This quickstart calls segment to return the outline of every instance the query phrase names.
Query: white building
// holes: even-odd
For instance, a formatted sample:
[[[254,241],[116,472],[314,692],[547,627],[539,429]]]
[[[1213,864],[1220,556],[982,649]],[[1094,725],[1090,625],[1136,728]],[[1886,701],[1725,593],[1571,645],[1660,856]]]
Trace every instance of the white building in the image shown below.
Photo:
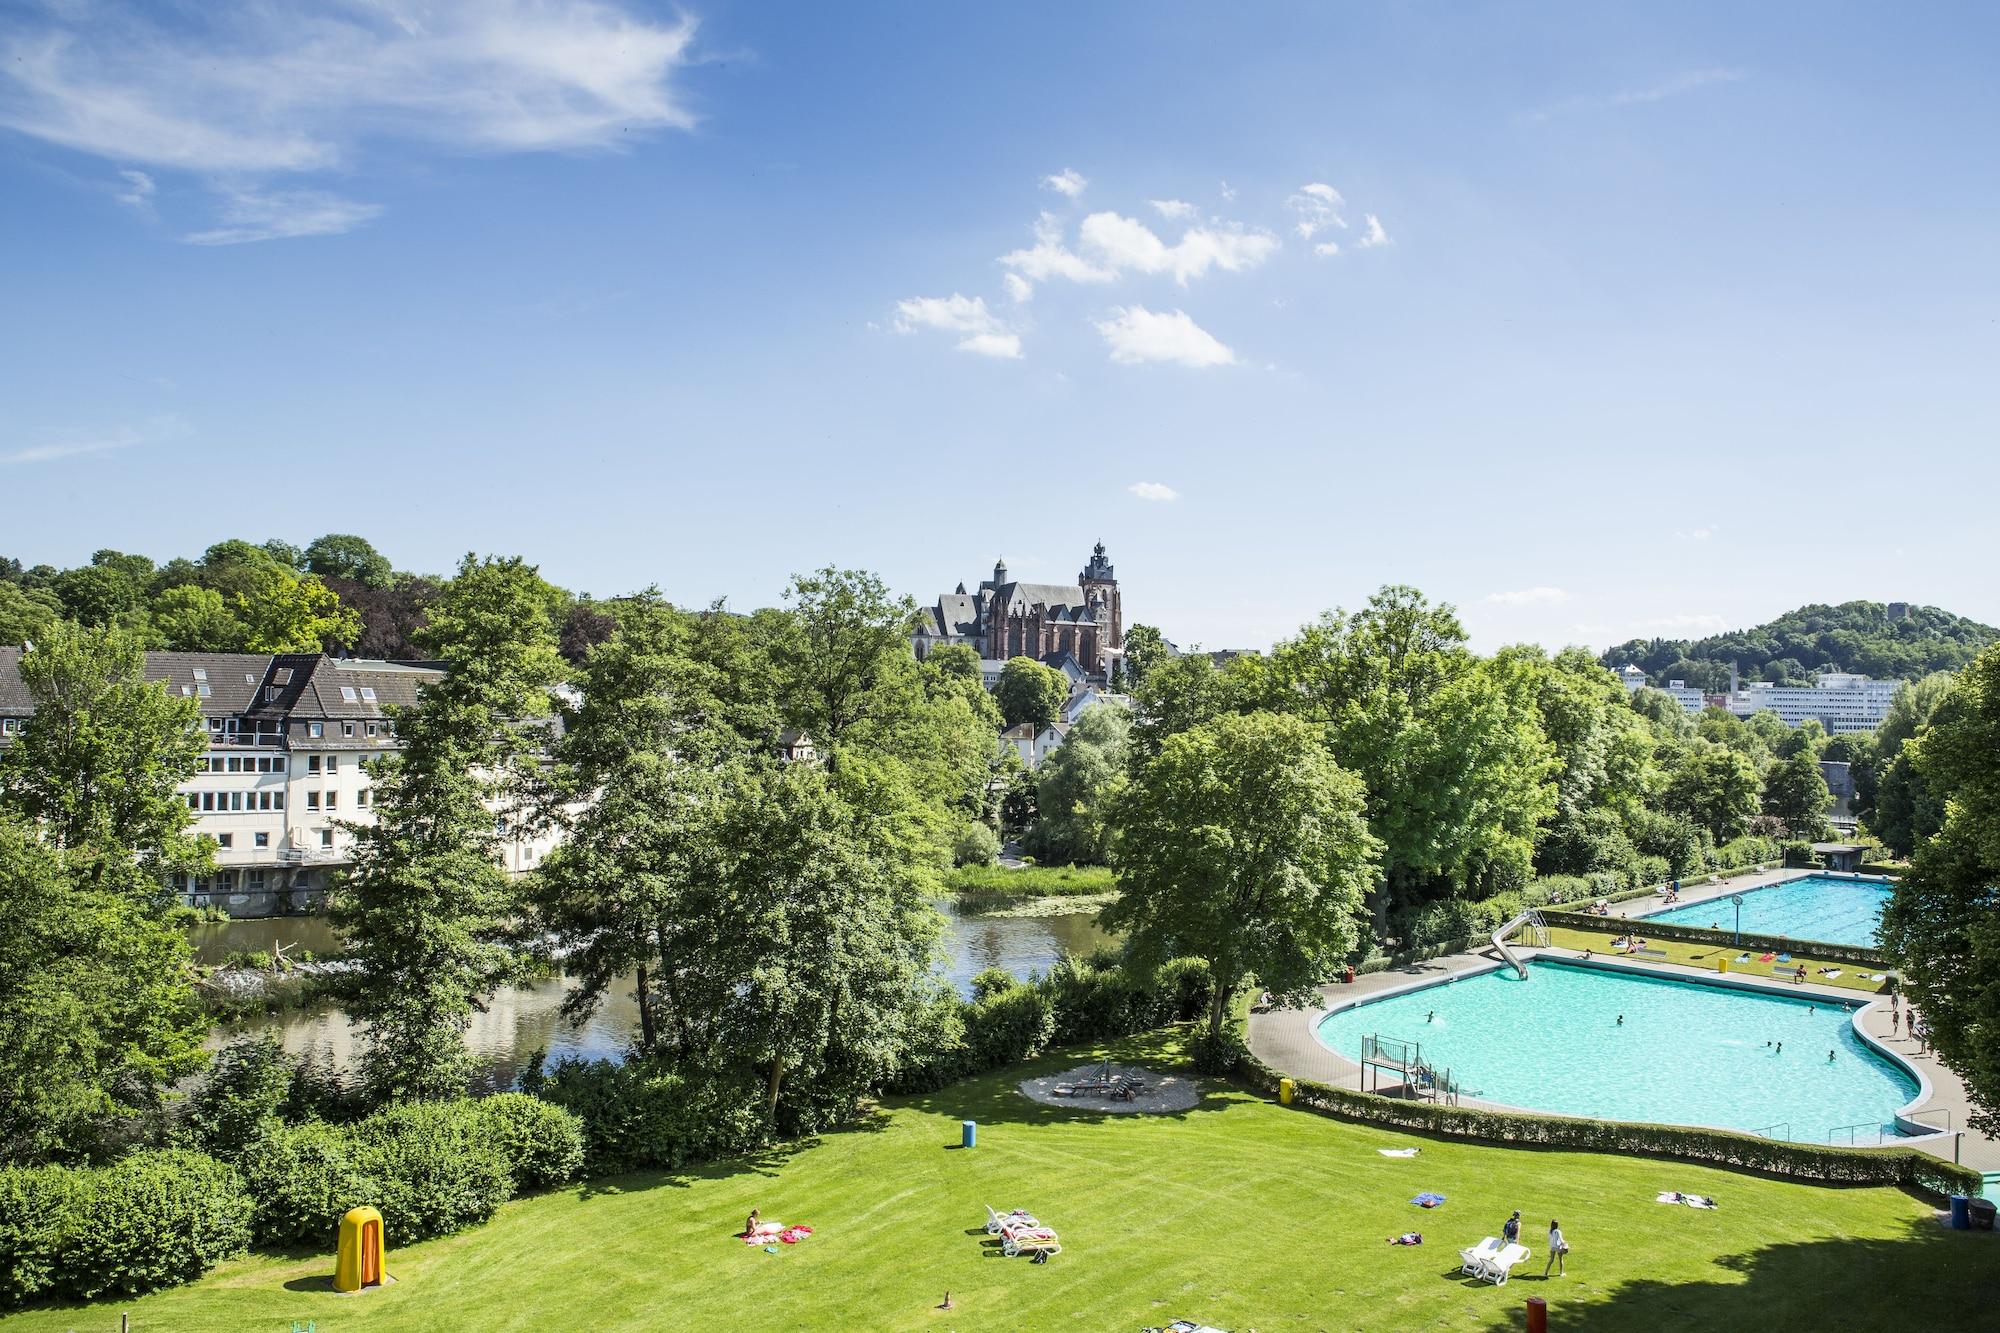
[[[1868,732],[1880,726],[1902,682],[1879,681],[1854,673],[1823,673],[1814,685],[1806,687],[1783,686],[1754,681],[1728,695],[1727,709],[1743,719],[1761,711],[1774,711],[1789,727],[1817,719],[1829,734]]]
[[[1129,712],[1134,705],[1130,695],[1112,693],[1092,687],[1086,687],[1073,694],[1066,702],[1062,711],[1062,720],[1071,725],[1076,724],[1087,709],[1098,704],[1124,708]]]
[[[1663,687],[1656,687],[1676,700],[1688,715],[1699,716],[1708,705],[1708,698],[1698,689],[1688,686],[1684,680],[1669,680]],[[1618,670],[1617,675],[1629,694],[1647,686],[1646,672],[1635,665],[1628,664]]]

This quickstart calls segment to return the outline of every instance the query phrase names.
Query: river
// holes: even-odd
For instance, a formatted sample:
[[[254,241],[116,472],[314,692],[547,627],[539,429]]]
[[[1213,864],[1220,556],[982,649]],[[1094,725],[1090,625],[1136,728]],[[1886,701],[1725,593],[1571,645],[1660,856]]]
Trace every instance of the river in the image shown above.
[[[546,1050],[551,1061],[564,1057],[619,1059],[637,1029],[637,1012],[628,976],[579,1028],[565,1024],[559,1008],[575,983],[560,977],[529,985],[503,987],[472,1021],[467,1040],[478,1066],[476,1081],[481,1091],[511,1087],[535,1050]],[[963,915],[948,903],[939,908],[945,917],[943,973],[963,995],[975,974],[996,965],[1018,977],[1047,970],[1064,954],[1085,954],[1112,942],[1091,913],[1023,918]],[[269,951],[274,942],[323,955],[339,951],[339,937],[322,917],[289,917],[203,924],[190,931],[199,962],[217,964],[237,950]],[[263,1031],[277,1032],[287,1050],[330,1055],[338,1067],[351,1067],[357,1051],[352,1023],[341,1009],[325,1007],[248,1020],[217,1031],[216,1041]]]

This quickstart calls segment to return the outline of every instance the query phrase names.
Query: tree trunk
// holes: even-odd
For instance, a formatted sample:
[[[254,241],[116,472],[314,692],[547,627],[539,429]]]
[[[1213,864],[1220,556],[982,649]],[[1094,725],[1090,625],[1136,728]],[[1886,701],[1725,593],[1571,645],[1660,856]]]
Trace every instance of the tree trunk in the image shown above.
[[[636,968],[636,997],[640,1024],[642,1049],[649,1055],[654,1051],[657,1041],[655,1022],[650,992],[650,981],[648,969],[643,963]]]
[[[1218,977],[1213,986],[1210,1008],[1209,1029],[1211,1039],[1219,1039],[1222,1032],[1223,1022],[1238,982],[1223,983]]]
[[[775,1112],[780,1093],[784,1072],[784,1060],[782,1056],[775,1056],[772,1061],[769,1068],[765,1109],[767,1121],[775,1126]]]

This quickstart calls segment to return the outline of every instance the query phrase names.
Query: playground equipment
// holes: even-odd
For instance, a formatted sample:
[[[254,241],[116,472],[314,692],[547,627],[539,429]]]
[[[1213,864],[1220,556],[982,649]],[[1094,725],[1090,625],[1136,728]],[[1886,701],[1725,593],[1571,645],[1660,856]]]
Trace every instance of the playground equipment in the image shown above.
[[[385,1270],[382,1218],[376,1209],[364,1206],[350,1209],[339,1223],[336,1271],[333,1284],[338,1292],[355,1292],[381,1285],[388,1279]]]
[[[1509,947],[1505,940],[1523,926],[1529,927],[1536,948],[1547,948],[1549,941],[1548,928],[1538,911],[1531,909],[1518,915],[1502,925],[1491,935],[1492,942],[1504,960],[1514,968],[1521,979],[1527,979],[1527,966]]]

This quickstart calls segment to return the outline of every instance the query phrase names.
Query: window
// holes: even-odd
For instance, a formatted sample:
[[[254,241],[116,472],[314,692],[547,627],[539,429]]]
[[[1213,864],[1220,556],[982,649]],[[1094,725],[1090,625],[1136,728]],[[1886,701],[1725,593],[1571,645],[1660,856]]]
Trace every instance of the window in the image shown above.
[[[315,811],[319,810],[319,793],[316,791],[310,791],[306,793],[307,810],[311,811]]]
[[[366,726],[366,735],[371,738],[378,736],[378,724],[370,721]]]
[[[273,809],[273,793],[269,791],[258,792],[259,809],[266,811]]]
[[[377,697],[376,692],[373,687],[362,686],[360,690],[362,700],[373,705],[377,702]]]
[[[215,810],[215,792],[203,792],[200,796],[202,811],[211,812]]]
[[[341,697],[344,702],[352,704],[358,701],[356,689],[351,686],[344,685],[339,687]]]
[[[206,698],[212,697],[212,691],[210,686],[204,682],[196,686],[197,697]]]
[[[260,869],[253,869],[248,872],[247,879],[247,887],[254,892],[265,888],[266,872]]]
[[[226,771],[231,772],[239,772],[243,771],[242,766],[243,762],[240,756],[228,756],[226,763]]]
[[[356,799],[358,807],[366,808],[370,806],[371,802],[371,789],[364,787],[358,791]]]
[[[308,757],[307,764],[307,771],[311,774],[317,774],[321,771],[322,765],[322,758],[318,755],[313,755]]]
[[[255,848],[268,848],[270,836],[268,832],[257,832],[253,835],[254,841]]]
[[[233,845],[233,834],[228,833],[216,834],[216,838],[219,848],[224,849],[230,849]]]
[[[208,679],[205,668],[199,667],[192,668],[192,675],[195,680],[199,682],[204,682]]]
[[[328,774],[332,774],[336,772],[338,767],[338,755],[327,755],[325,762],[325,769]]]
[[[244,793],[239,791],[230,793],[230,808],[233,812],[240,811],[244,808],[243,803]]]
[[[323,724],[318,722],[311,722],[307,724],[307,733],[310,738],[321,738],[323,735]]]
[[[351,722],[342,722],[342,736],[352,738],[355,734],[355,724]]]
[[[321,848],[331,848],[333,845],[333,829],[321,829],[318,834]]]
[[[274,810],[281,811],[285,809],[285,793],[281,790],[273,793],[273,806]]]
[[[338,795],[337,791],[329,790],[324,794],[324,808],[330,811],[336,808]]]
[[[188,806],[191,811],[199,811],[201,807],[199,794],[195,793],[188,793],[187,798]]]

